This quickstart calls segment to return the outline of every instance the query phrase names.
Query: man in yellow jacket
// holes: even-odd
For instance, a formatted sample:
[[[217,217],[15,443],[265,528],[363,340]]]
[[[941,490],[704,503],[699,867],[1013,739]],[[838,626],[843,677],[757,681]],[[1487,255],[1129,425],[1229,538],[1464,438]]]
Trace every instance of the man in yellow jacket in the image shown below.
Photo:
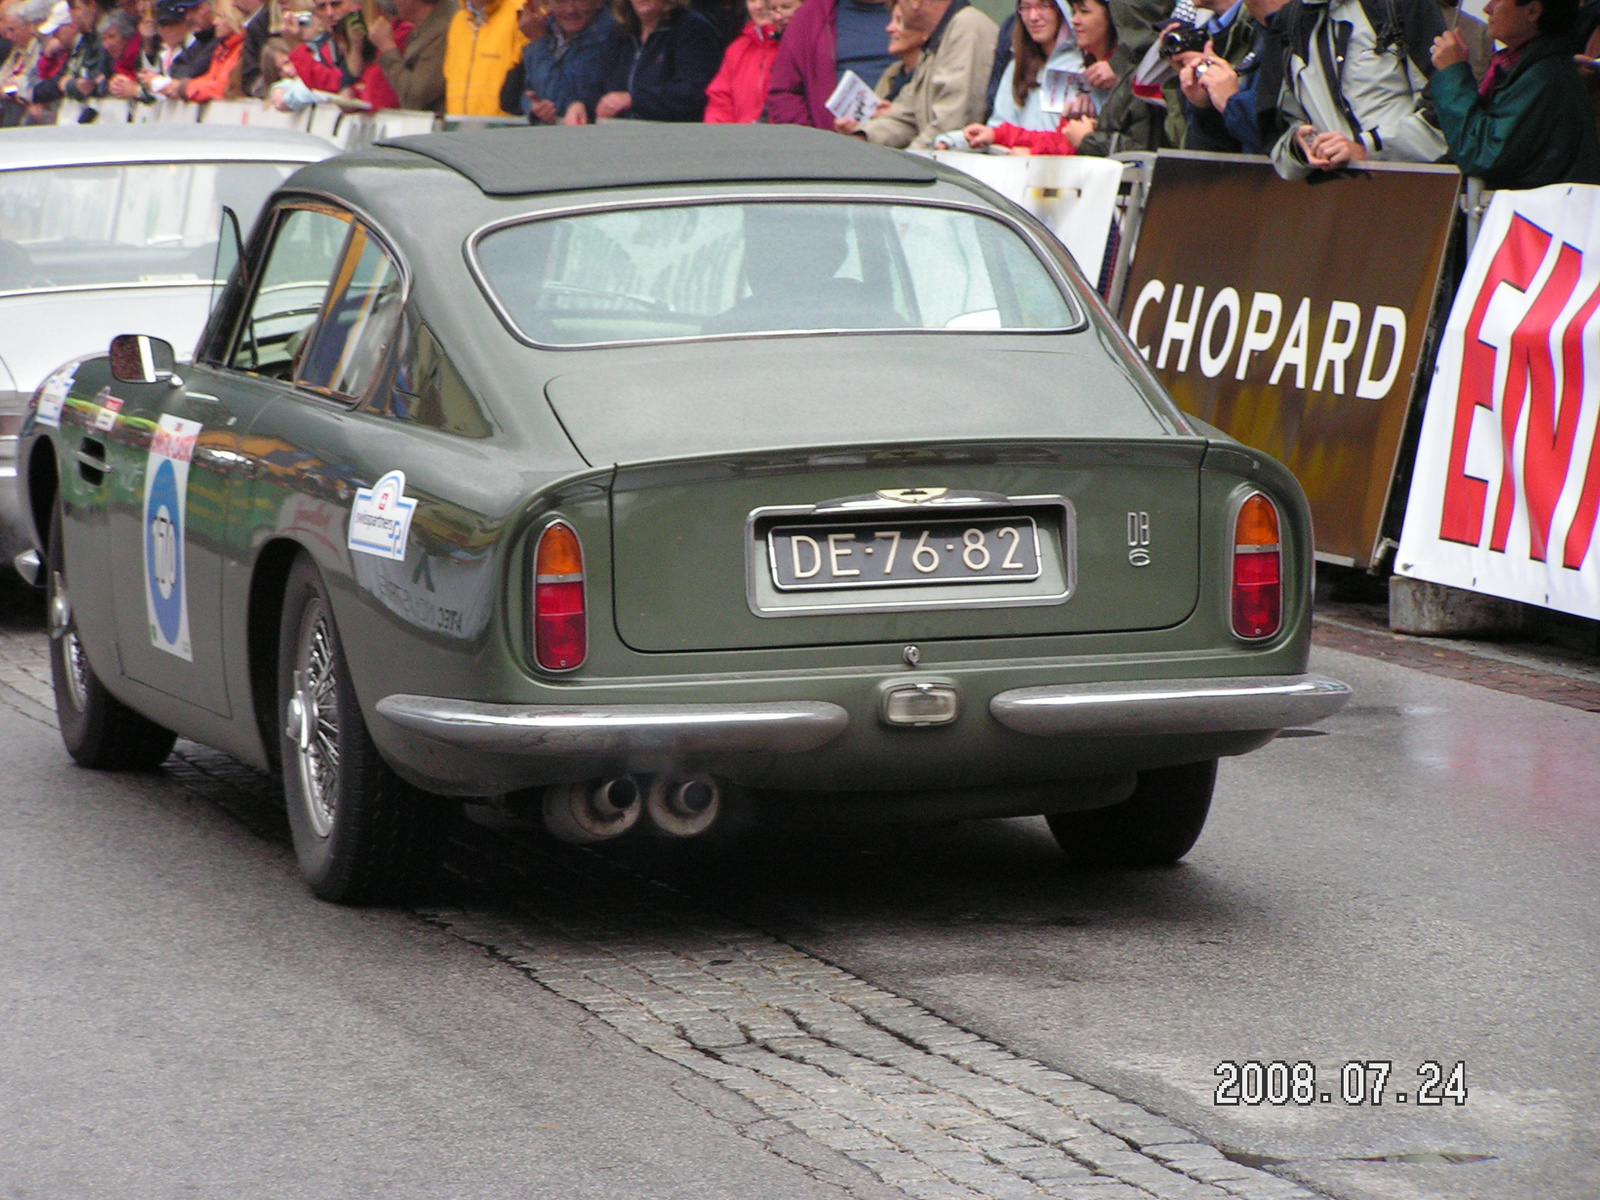
[[[444,66],[446,89],[446,111],[448,115],[501,116],[500,92],[510,69],[518,63],[528,40],[518,25],[519,0],[463,0],[450,23]]]

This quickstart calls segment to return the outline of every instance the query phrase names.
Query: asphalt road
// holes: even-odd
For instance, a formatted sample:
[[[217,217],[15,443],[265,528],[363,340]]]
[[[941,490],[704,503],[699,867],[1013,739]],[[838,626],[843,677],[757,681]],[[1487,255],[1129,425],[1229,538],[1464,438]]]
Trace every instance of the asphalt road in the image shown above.
[[[623,1022],[618,1003],[521,962],[515,949],[559,966],[642,948],[637,961],[666,981],[687,962],[778,961],[895,1004],[901,997],[997,1046],[1140,1105],[1241,1162],[1333,1197],[1575,1199],[1600,1195],[1600,928],[1600,785],[1600,716],[1348,654],[1318,650],[1315,665],[1356,685],[1358,700],[1319,735],[1289,738],[1223,767],[1209,829],[1185,864],[1169,871],[1095,875],[1065,870],[1041,821],[988,822],[915,829],[765,833],[722,846],[621,842],[598,854],[553,846],[534,833],[463,826],[436,895],[418,911],[347,911],[312,901],[297,879],[272,782],[191,748],[153,776],[94,775],[72,767],[39,705],[37,621],[11,608],[0,637],[0,1036],[0,1196],[884,1197],[902,1194],[863,1167],[870,1155],[774,1101]],[[1220,1061],[1311,1061],[1330,1103],[1218,1107]],[[1061,1183],[1061,1196],[1212,1195],[1193,1182],[1143,1184],[1127,1172]],[[1467,1104],[1417,1108],[1418,1064],[1464,1062]],[[1382,1107],[1340,1102],[1340,1066],[1353,1060],[1393,1063]],[[661,933],[662,906],[692,906],[699,942]],[[586,946],[566,957],[534,936],[535,926]],[[945,1194],[907,1174],[907,1194]],[[1246,1180],[1234,1195],[1273,1194]]]

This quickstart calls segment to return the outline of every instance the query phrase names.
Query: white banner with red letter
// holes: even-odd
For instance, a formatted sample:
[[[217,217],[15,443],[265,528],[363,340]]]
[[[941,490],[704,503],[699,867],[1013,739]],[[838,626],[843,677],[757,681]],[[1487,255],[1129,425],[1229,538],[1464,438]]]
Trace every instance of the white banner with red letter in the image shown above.
[[[1486,215],[1446,327],[1428,400],[1396,568],[1403,575],[1600,619],[1600,546],[1596,534],[1600,484],[1600,187],[1558,185],[1527,192],[1499,192]]]

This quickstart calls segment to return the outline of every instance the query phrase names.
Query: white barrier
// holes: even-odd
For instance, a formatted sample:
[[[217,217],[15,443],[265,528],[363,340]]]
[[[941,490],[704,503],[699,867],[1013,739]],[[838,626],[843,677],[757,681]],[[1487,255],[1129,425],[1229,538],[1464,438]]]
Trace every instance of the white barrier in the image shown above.
[[[1117,208],[1118,192],[1123,180],[1124,164],[1111,158],[992,155],[963,151],[932,151],[932,158],[974,177],[1040,219],[1064,243],[1092,285],[1098,281]]]
[[[78,124],[88,109],[94,110],[94,124],[192,123],[299,130],[319,136],[342,149],[360,149],[389,137],[430,132],[440,126],[433,112],[388,109],[373,113],[344,111],[336,105],[313,105],[297,112],[282,112],[258,100],[214,101],[202,104],[165,100],[149,103],[104,97],[87,104],[62,100],[57,113],[57,124]]]
[[[1600,508],[1600,187],[1558,185],[1531,191],[1494,194],[1446,324],[1425,414],[1396,566],[1398,574],[1600,619],[1600,549],[1595,536]]]

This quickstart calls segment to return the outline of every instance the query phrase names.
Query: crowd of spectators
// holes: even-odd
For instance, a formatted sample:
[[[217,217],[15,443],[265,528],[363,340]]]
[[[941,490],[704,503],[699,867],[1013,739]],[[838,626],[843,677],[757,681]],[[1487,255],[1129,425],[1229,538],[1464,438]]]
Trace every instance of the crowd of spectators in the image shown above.
[[[1306,178],[1374,161],[1453,162],[1493,187],[1600,181],[1600,0],[1489,0],[1484,21],[1459,9],[1459,0],[1217,0],[1196,11],[1195,0],[1022,0],[1001,27],[968,0],[312,0],[0,0],[0,125],[50,122],[61,101],[79,101],[87,117],[96,99],[205,101],[257,97],[288,111],[316,103],[577,125],[615,119],[808,125],[892,147],[1097,156],[1170,147],[1269,155],[1285,178]],[[837,99],[852,85],[867,102],[843,113]]]

